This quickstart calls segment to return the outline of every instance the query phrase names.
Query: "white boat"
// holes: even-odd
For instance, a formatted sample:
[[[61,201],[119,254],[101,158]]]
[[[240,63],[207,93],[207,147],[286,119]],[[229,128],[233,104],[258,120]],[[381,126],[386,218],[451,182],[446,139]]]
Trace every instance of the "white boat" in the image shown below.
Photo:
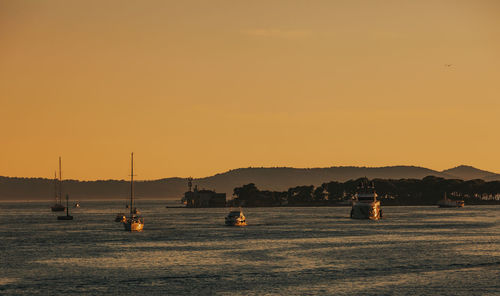
[[[134,190],[133,175],[134,177],[133,170],[133,152],[131,155],[131,179],[130,186],[131,184],[130,193],[130,204],[129,208],[130,210],[129,217],[126,217],[125,221],[123,222],[125,230],[128,231],[135,232],[139,232],[143,230],[144,226],[144,219],[138,215],[139,211],[134,207]],[[116,222],[119,217],[117,216],[115,220]]]
[[[351,211],[350,217],[354,219],[366,219],[377,220],[382,218],[382,210],[380,207],[380,201],[377,200],[377,195],[373,183],[370,185],[366,182],[362,182],[358,188],[358,191],[356,195],[356,199],[353,203]]]
[[[231,211],[225,218],[225,224],[229,226],[245,226],[247,225],[245,216],[241,210],[236,210],[238,211]]]
[[[447,198],[446,191],[443,199],[438,201],[438,207],[446,208],[459,207],[464,207],[464,201],[462,200],[452,200]]]

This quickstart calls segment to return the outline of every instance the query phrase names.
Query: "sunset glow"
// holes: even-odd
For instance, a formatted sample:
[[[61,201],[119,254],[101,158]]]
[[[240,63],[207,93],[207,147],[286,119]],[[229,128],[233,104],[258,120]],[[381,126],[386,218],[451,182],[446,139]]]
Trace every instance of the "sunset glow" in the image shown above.
[[[361,166],[416,165],[441,170],[464,164],[495,172],[500,172],[500,6],[498,1],[146,1],[73,1],[0,1],[0,122],[2,129],[0,152],[0,176],[53,177],[59,155],[63,160],[63,177],[86,180],[127,178],[130,152],[135,152],[137,179],[153,179],[177,176],[203,177],[235,168],[254,166],[323,167],[347,165]]]

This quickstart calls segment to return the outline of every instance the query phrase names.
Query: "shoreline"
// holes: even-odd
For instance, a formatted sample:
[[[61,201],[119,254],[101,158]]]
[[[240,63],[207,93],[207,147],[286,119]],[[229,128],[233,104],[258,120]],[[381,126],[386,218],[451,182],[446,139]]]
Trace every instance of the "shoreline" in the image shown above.
[[[296,205],[277,205],[255,206],[240,206],[243,208],[310,208],[315,207],[319,208],[323,207],[342,208],[348,208],[352,207],[351,205],[319,204],[300,204]],[[154,199],[142,199],[138,202],[160,202],[161,207],[166,208],[204,209],[213,208],[236,208],[239,206],[211,207],[187,207],[176,205],[179,203],[173,203],[168,201],[176,201],[178,200],[168,199],[152,198]],[[0,204],[17,203],[34,203],[47,204],[49,207],[53,202],[53,200],[0,200]],[[386,207],[415,207],[426,206],[430,207],[439,206],[436,204],[385,204],[381,201],[381,206]],[[479,206],[500,206],[500,201],[487,201],[489,202],[473,203],[466,203],[464,207]],[[92,202],[106,202],[123,201],[123,199],[78,199],[79,203]]]

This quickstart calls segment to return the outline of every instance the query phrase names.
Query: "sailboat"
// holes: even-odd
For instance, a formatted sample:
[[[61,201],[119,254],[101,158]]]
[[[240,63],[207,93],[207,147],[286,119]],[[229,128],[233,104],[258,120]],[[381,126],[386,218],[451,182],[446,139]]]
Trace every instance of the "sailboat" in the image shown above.
[[[60,220],[73,220],[73,216],[69,215],[69,197],[67,193],[66,195],[66,216],[58,216],[57,219]]]
[[[62,204],[62,183],[61,162],[61,157],[59,157],[59,182],[57,179],[57,173],[55,173],[54,184],[54,192],[55,204],[50,209],[54,212],[63,211],[66,209],[65,208]]]
[[[144,224],[144,220],[142,217],[138,216],[139,211],[134,207],[134,188],[133,175],[134,177],[133,170],[133,152],[131,155],[131,165],[130,198],[130,204],[129,208],[130,210],[129,217],[126,217],[126,219],[123,223],[126,231],[137,232],[139,232],[143,230]]]

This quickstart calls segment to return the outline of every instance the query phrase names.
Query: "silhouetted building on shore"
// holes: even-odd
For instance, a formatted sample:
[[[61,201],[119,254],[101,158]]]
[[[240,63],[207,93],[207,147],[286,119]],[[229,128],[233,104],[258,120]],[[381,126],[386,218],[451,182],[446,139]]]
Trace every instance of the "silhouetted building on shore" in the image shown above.
[[[194,189],[195,190],[191,190],[192,186],[192,178],[188,178],[188,183],[189,191],[185,192],[184,196],[182,200],[186,205],[186,207],[192,208],[215,207],[226,207],[226,193],[218,193],[214,191],[202,189],[203,190],[198,190],[196,185]]]
[[[198,208],[199,207],[226,207],[226,193],[217,193],[211,190],[197,190],[196,187],[194,191],[189,191],[184,194],[184,200],[186,203],[186,207]]]

